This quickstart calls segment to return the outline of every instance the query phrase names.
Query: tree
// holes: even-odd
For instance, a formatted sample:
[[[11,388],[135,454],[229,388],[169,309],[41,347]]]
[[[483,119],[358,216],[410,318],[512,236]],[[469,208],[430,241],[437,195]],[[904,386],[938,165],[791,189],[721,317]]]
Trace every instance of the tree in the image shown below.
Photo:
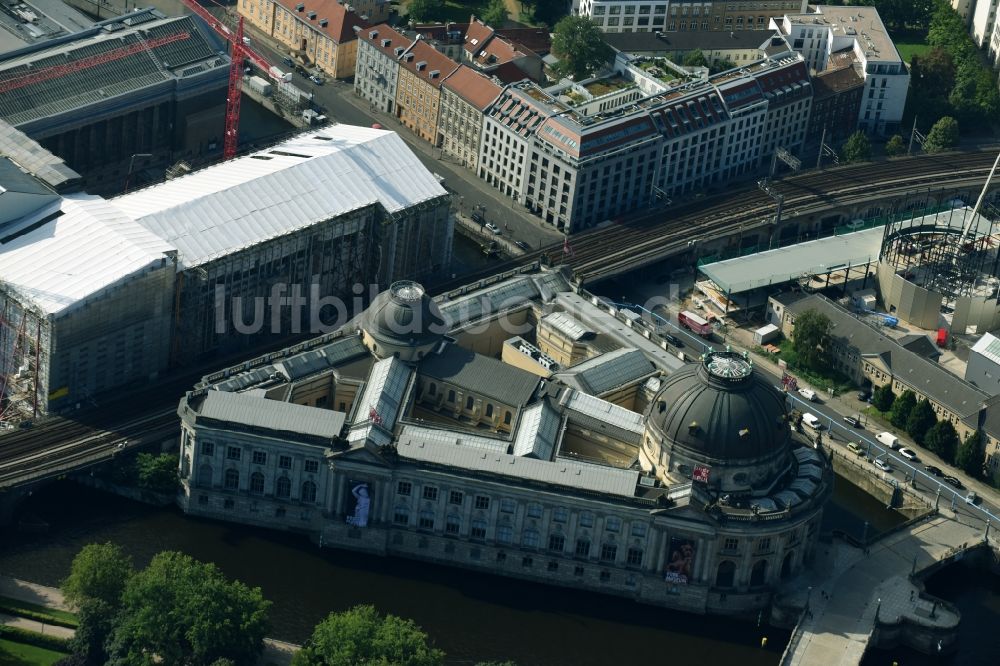
[[[832,323],[826,315],[813,309],[808,309],[795,318],[794,327],[792,334],[792,346],[800,362],[806,367],[816,370],[822,366],[822,349],[828,343],[829,333]]]
[[[270,603],[264,599],[259,588],[251,588],[238,581],[229,582],[214,565],[199,562],[182,553],[166,551],[155,556],[147,568],[137,573],[130,579],[122,596],[122,605],[107,643],[110,666],[150,665],[154,663],[175,664],[206,664],[220,658],[227,658],[238,664],[254,664],[262,650]]]
[[[504,0],[490,0],[486,10],[483,13],[481,18],[486,24],[496,28],[503,27],[508,18],[508,12]]]
[[[895,394],[893,393],[891,383],[887,383],[875,389],[872,395],[871,403],[876,410],[883,413],[888,412],[892,407],[895,400]]]
[[[924,398],[917,403],[907,416],[906,425],[907,432],[915,442],[922,445],[924,443],[927,432],[935,425],[937,419],[932,406],[928,400]]]
[[[549,26],[555,25],[560,19],[566,15],[568,11],[569,3],[564,0],[535,0],[529,4],[534,6],[533,14],[536,21]]]
[[[845,163],[865,161],[870,160],[871,154],[871,145],[867,136],[862,131],[855,131],[848,139],[842,147],[841,154],[841,161]]]
[[[77,605],[77,613],[78,625],[70,643],[70,647],[74,655],[78,655],[83,658],[85,664],[106,664],[107,656],[104,646],[113,628],[113,622],[117,608],[99,599],[87,599]]]
[[[428,637],[413,621],[390,615],[381,616],[372,605],[363,605],[343,612],[330,614],[316,626],[311,637],[293,659],[293,666],[438,666],[443,664],[445,653],[432,647]]]
[[[412,0],[409,5],[408,12],[408,17],[416,21],[423,21],[432,19],[438,17],[445,8],[445,4],[444,0]]]
[[[891,423],[898,428],[905,428],[910,413],[916,404],[916,396],[912,391],[906,390],[899,396],[895,400],[892,405],[889,418]]]
[[[588,78],[606,65],[613,55],[611,48],[603,41],[602,34],[597,27],[589,18],[582,16],[566,16],[556,25],[552,42],[552,51],[560,60],[558,67],[561,73],[570,75],[577,81]]]
[[[902,136],[897,134],[892,136],[885,144],[885,151],[887,156],[892,157],[903,155],[907,150],[907,146]]]
[[[707,60],[702,50],[697,48],[687,53],[683,58],[682,65],[685,67],[704,67],[708,65]]]
[[[971,476],[978,478],[982,475],[985,458],[980,433],[977,431],[969,434],[958,447],[956,452],[954,461],[955,465]]]
[[[119,546],[111,543],[87,545],[74,557],[69,575],[62,583],[61,588],[66,599],[73,605],[82,608],[85,602],[95,600],[103,602],[108,608],[115,609],[119,607],[121,597],[134,572],[131,560]]]
[[[949,463],[954,460],[956,449],[959,443],[959,439],[954,427],[950,421],[942,420],[935,424],[928,432],[925,438],[924,446]]]
[[[959,135],[958,124],[956,120],[949,116],[945,116],[936,122],[932,127],[923,144],[924,150],[928,153],[937,153],[948,149],[954,146],[958,143]]]
[[[137,485],[141,488],[164,493],[171,493],[175,491],[178,483],[178,463],[179,459],[176,454],[164,453],[157,455],[146,453],[139,453],[136,460]]]
[[[516,662],[509,660],[504,661],[497,661],[479,662],[474,666],[517,666]]]
[[[709,66],[710,73],[714,74],[736,68],[737,66],[734,62],[727,58],[717,59],[711,64]]]

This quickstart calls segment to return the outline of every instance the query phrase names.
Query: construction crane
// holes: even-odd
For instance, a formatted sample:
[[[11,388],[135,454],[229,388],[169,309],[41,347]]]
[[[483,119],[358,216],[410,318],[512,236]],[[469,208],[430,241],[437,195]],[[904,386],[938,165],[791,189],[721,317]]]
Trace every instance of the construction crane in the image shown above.
[[[201,18],[218,34],[231,45],[231,64],[229,76],[226,111],[223,160],[227,160],[235,156],[237,151],[241,96],[242,90],[243,60],[248,60],[259,69],[278,82],[287,82],[290,78],[245,44],[242,16],[238,18],[235,33],[195,0],[181,0],[184,5]]]

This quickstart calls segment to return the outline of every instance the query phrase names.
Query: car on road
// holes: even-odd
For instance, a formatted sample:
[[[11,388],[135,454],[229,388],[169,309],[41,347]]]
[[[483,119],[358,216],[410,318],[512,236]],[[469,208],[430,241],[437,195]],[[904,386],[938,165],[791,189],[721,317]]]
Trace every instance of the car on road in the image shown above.
[[[527,252],[531,250],[531,246],[524,241],[519,240],[514,242],[514,245],[520,249]]]
[[[912,450],[906,447],[902,447],[898,449],[898,453],[903,457],[911,461],[919,461],[917,454]]]
[[[798,392],[802,397],[811,402],[818,402],[818,397],[816,392],[811,389],[805,388],[801,388]]]
[[[876,468],[884,472],[888,473],[892,473],[893,469],[890,464],[885,461],[881,459],[876,459],[872,462]]]
[[[481,225],[485,224],[485,218],[481,213],[477,212],[472,212],[471,219],[475,222]]]
[[[934,476],[940,477],[943,476],[943,471],[936,466],[932,465],[925,465],[924,468],[927,472]]]
[[[284,57],[283,60],[283,64],[289,67],[294,67],[295,65],[294,61],[289,57]]]
[[[485,228],[492,233],[496,235],[501,235],[502,233],[499,227],[492,223],[486,223]]]
[[[961,481],[957,478],[953,476],[949,475],[944,475],[941,479],[958,489],[963,489],[964,487]]]
[[[814,415],[810,413],[804,413],[802,416],[802,424],[814,430],[818,430],[822,429],[822,425],[819,419]]]
[[[847,449],[859,456],[864,456],[865,454],[860,443],[850,442],[847,445]]]
[[[862,427],[862,423],[858,418],[851,416],[844,416],[843,421],[855,428],[858,428]]]
[[[309,76],[309,80],[316,85],[323,85],[326,80],[321,77],[314,74]]]
[[[677,348],[684,348],[684,343],[680,338],[668,333],[662,334],[662,336],[668,343]]]
[[[966,503],[971,505],[975,505],[978,503],[979,499],[978,495],[974,492],[970,492],[965,499]]]

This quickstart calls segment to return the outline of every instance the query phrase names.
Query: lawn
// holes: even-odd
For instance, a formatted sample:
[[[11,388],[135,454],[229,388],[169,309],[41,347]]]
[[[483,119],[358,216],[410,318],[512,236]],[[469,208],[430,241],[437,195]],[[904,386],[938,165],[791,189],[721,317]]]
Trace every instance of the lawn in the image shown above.
[[[66,655],[62,653],[4,639],[0,639],[0,666],[50,666]]]
[[[913,56],[921,56],[930,51],[931,46],[926,43],[926,39],[927,35],[926,31],[908,31],[902,32],[898,32],[893,35],[894,43],[903,61],[909,63]]]
[[[779,343],[780,353],[776,354],[771,354],[759,347],[756,351],[775,361],[782,359],[788,364],[788,372],[799,379],[799,388],[803,388],[807,385],[823,393],[821,397],[828,397],[830,388],[834,389],[835,395],[840,395],[855,388],[854,383],[846,376],[836,370],[828,369],[819,372],[804,368],[799,363],[792,345],[792,340],[784,339]]]
[[[34,619],[52,624],[74,628],[79,625],[76,616],[71,613],[9,598],[0,596],[0,611],[10,614]]]

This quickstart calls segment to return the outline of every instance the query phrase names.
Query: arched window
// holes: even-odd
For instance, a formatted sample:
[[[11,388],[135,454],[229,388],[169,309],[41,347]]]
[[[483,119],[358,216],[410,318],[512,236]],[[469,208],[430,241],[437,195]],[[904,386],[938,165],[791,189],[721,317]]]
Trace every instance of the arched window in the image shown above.
[[[509,411],[505,411],[504,420],[504,424],[506,425],[510,425],[512,420],[512,413]]]
[[[211,487],[213,479],[213,469],[211,465],[204,464],[199,467],[198,482],[201,487]]]
[[[494,409],[493,405],[488,403],[486,406],[485,411],[485,416],[488,418],[492,417]]]
[[[429,383],[428,391],[429,395],[434,396],[436,395],[437,391],[436,383],[432,382]]]
[[[454,390],[449,390],[448,393],[448,402],[453,403],[455,402],[456,395]]]
[[[766,582],[767,572],[767,560],[758,560],[754,565],[751,571],[750,582],[751,587],[763,586]]]
[[[234,469],[229,469],[225,471],[224,484],[224,488],[228,490],[239,490],[239,472]]]
[[[736,566],[734,562],[726,560],[720,563],[718,566],[716,581],[716,586],[726,588],[733,587],[735,578]]]
[[[280,476],[276,482],[276,496],[280,498],[289,498],[290,496],[291,484],[290,479],[286,476]]]
[[[466,409],[470,410],[473,409],[474,403],[474,397],[472,396],[468,396],[466,402]]]
[[[301,495],[301,500],[305,502],[316,502],[317,488],[315,482],[308,480],[302,484]]]
[[[789,551],[785,556],[782,563],[781,572],[781,578],[786,579],[790,577],[792,573],[794,558],[794,551]]]
[[[263,473],[259,472],[255,472],[251,474],[250,481],[250,492],[256,494],[263,494],[264,490],[264,485],[265,479]]]

